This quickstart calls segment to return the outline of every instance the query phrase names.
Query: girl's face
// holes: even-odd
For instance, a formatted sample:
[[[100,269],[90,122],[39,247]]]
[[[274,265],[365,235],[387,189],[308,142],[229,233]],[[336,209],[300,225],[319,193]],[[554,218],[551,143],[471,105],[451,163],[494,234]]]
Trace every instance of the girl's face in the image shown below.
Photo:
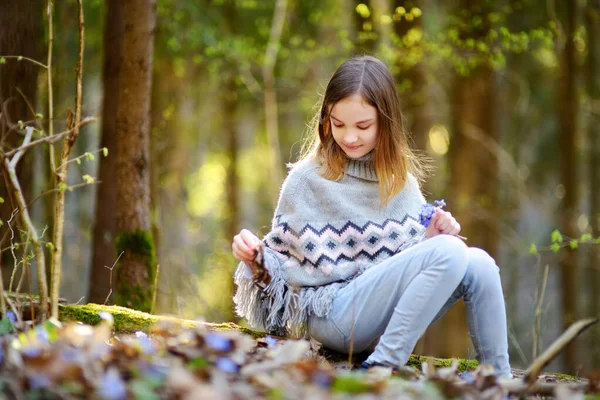
[[[334,140],[343,150],[348,157],[354,159],[359,158],[365,155],[375,148],[378,136],[378,113],[376,108],[370,105],[358,93],[338,101],[332,108],[330,114],[330,121],[332,133]]]

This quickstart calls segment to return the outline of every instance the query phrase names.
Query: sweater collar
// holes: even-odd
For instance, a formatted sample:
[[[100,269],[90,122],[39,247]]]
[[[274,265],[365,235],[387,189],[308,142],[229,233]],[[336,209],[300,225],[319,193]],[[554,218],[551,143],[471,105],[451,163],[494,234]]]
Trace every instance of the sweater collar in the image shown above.
[[[356,159],[352,159],[348,158],[346,164],[346,171],[347,175],[366,180],[375,182],[378,181],[373,159],[374,151],[373,149],[372,151],[361,157]]]

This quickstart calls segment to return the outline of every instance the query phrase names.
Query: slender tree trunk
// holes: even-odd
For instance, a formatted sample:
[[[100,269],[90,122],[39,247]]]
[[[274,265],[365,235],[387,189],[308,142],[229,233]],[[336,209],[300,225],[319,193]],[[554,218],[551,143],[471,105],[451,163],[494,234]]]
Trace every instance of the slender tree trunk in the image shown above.
[[[574,40],[579,21],[578,1],[568,1],[566,5],[567,20],[565,26],[566,41],[562,50],[561,61],[561,74],[558,84],[557,114],[559,119],[560,173],[560,179],[565,189],[565,194],[561,207],[561,230],[566,236],[577,237],[577,209],[579,200],[577,170],[577,121],[579,109],[579,101],[577,87],[577,79],[576,52]],[[577,318],[578,291],[577,282],[577,257],[574,251],[566,249],[561,266],[561,293],[563,309],[563,329],[567,329]],[[568,373],[575,373],[577,363],[576,342],[574,342],[565,349],[565,367]]]
[[[96,205],[93,235],[93,253],[92,266],[90,274],[89,301],[96,303],[104,303],[111,291],[111,275],[114,271],[109,270],[113,265],[117,256],[115,250],[117,187],[115,179],[117,160],[117,134],[116,125],[119,97],[114,95],[119,91],[119,75],[123,29],[122,0],[107,0],[104,34],[103,97],[102,122],[100,148],[108,148],[108,157],[100,157],[99,164],[99,178],[101,182],[96,193]]]
[[[497,232],[497,197],[496,192],[499,182],[497,157],[486,148],[485,142],[489,140],[497,140],[495,108],[496,99],[495,74],[489,66],[478,66],[466,76],[456,76],[453,90],[454,96],[452,103],[453,134],[448,156],[450,173],[450,200],[447,207],[461,224],[463,235],[468,237],[468,245],[483,248],[494,258],[496,254]],[[447,354],[454,356],[465,356],[469,342],[464,308],[462,300],[457,307],[450,311],[445,319],[446,341]],[[482,0],[464,0],[461,4],[462,9],[479,10],[484,21],[488,11],[484,8]],[[486,30],[485,26],[480,32],[469,32],[469,37],[485,37]]]
[[[152,307],[154,281],[156,270],[156,257],[150,219],[150,164],[149,143],[151,83],[153,54],[153,43],[156,18],[156,0],[132,0],[123,3],[124,31],[122,45],[122,59],[119,81],[117,121],[117,183],[118,187],[117,202],[117,236],[116,241],[117,253],[125,252],[116,268],[115,285],[115,303],[144,311],[150,311]]]
[[[6,109],[0,108],[2,115],[0,122],[0,143],[5,149],[16,148],[21,144],[23,137],[13,130],[9,132],[11,126],[19,121],[30,121],[34,119],[34,112],[30,111],[27,101],[35,108],[37,93],[37,78],[41,68],[26,60],[19,61],[13,58],[7,58],[5,64],[0,64],[0,106]],[[42,20],[43,0],[5,0],[0,2],[0,56],[23,56],[42,62],[40,39],[42,35]],[[8,229],[7,222],[10,218],[11,213],[18,205],[11,200],[6,184],[8,178],[0,171],[0,195],[5,201],[0,207],[0,220],[4,221],[0,229],[0,248],[6,247],[7,242],[1,240]],[[17,176],[26,201],[31,199],[31,186],[33,170],[33,161],[32,152],[28,152],[20,161],[17,170]],[[0,267],[12,265],[13,261],[8,252],[0,253]],[[11,269],[7,268],[6,272],[10,275]],[[31,12],[22,12],[26,9]]]
[[[271,161],[271,181],[270,188],[272,192],[272,198],[276,203],[276,192],[282,180],[282,175],[281,154],[279,142],[277,96],[275,84],[275,69],[280,42],[287,9],[287,0],[276,0],[269,40],[264,58],[262,72],[264,84],[264,98],[266,129]]]
[[[414,148],[425,151],[428,139],[428,131],[431,126],[431,120],[427,111],[427,86],[425,64],[420,62],[412,66],[404,66],[402,61],[406,59],[406,51],[403,47],[401,52],[399,49],[397,56],[397,66],[398,72],[395,77],[397,85],[404,89],[399,93],[404,105],[403,112],[407,115],[409,123],[408,127],[414,141]],[[410,21],[403,19],[393,22],[396,36],[400,39],[404,37],[410,30],[423,30],[423,21],[421,16]],[[414,7],[421,7],[422,0],[408,1],[410,0],[394,0],[394,10],[400,7],[404,7],[408,12]]]
[[[588,159],[589,167],[590,220],[594,237],[600,237],[600,118],[597,111],[592,111],[590,115],[588,130],[588,147],[590,151]],[[593,104],[600,104],[600,2],[596,0],[589,0],[586,12],[586,29],[588,36],[587,85],[589,97]],[[600,278],[600,245],[595,245],[590,249],[589,259],[588,295],[590,299],[588,311],[589,316],[600,316],[600,296],[596,295]],[[591,351],[590,365],[600,365],[600,327],[594,326],[588,336],[590,340],[588,347]]]

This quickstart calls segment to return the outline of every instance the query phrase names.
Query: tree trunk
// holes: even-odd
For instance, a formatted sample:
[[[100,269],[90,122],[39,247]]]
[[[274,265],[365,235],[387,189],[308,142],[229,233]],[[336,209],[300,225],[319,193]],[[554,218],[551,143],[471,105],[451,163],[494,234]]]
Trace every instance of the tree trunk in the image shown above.
[[[95,219],[93,231],[92,267],[90,272],[89,301],[95,303],[103,304],[107,299],[112,289],[110,280],[112,272],[108,269],[112,267],[117,256],[115,250],[116,222],[117,187],[114,177],[116,173],[117,157],[117,135],[116,124],[118,108],[118,97],[114,95],[119,92],[119,75],[123,29],[122,0],[107,0],[104,32],[103,100],[100,148],[108,148],[108,157],[100,157],[99,164],[99,178],[101,182],[96,193],[96,202]]]
[[[0,64],[0,112],[2,116],[0,123],[0,143],[6,149],[18,147],[24,138],[15,131],[9,132],[10,127],[20,121],[30,121],[34,119],[34,113],[30,110],[27,101],[35,108],[37,92],[37,78],[41,68],[26,60],[19,61],[14,58],[7,58],[4,64]],[[5,0],[0,2],[0,56],[23,56],[42,62],[41,55],[40,37],[42,37],[42,20],[43,0]],[[0,195],[5,201],[0,207],[0,220],[4,222],[0,229],[0,249],[8,246],[8,239],[2,242],[2,238],[8,230],[7,222],[10,218],[12,212],[17,206],[12,200],[7,189],[5,178],[0,170]],[[17,174],[26,202],[31,199],[33,168],[33,152],[28,152],[18,163]],[[2,252],[0,256],[0,267],[12,265],[13,261],[9,252]],[[15,228],[16,218],[12,226]],[[22,10],[31,10],[26,13]],[[7,269],[9,275],[11,270]]]
[[[591,110],[588,129],[588,147],[590,151],[588,159],[589,165],[589,171],[590,217],[593,237],[600,237],[600,123],[600,118],[597,111]],[[600,4],[598,0],[588,1],[586,12],[586,29],[588,36],[587,85],[589,98],[592,104],[600,104]],[[600,282],[600,245],[596,245],[590,248],[589,259],[588,295],[590,299],[587,315],[596,316],[600,315],[600,296],[596,295],[598,282]],[[588,347],[591,351],[589,365],[600,365],[600,326],[594,326],[588,336],[590,342]]]
[[[431,126],[431,120],[427,111],[427,84],[424,63],[420,62],[412,66],[406,66],[402,64],[402,60],[406,58],[406,53],[398,50],[396,66],[398,71],[395,77],[397,86],[404,89],[399,92],[403,105],[403,111],[408,118],[408,127],[414,142],[414,147],[425,152],[428,139],[428,131]],[[419,30],[423,30],[423,21],[421,16],[410,21],[403,19],[399,21],[394,21],[394,32],[399,39],[403,38],[411,29]],[[394,11],[399,7],[403,7],[409,12],[413,7],[421,7],[422,0],[408,1],[410,0],[394,0]],[[400,49],[408,51],[405,47]]]
[[[574,238],[578,237],[576,223],[578,215],[577,209],[579,200],[577,170],[577,121],[579,109],[577,87],[576,51],[574,42],[575,34],[579,21],[577,1],[571,1],[566,4],[567,21],[565,25],[565,36],[566,41],[562,50],[559,85],[558,90],[557,109],[559,129],[560,161],[560,180],[566,190],[561,207],[561,231],[567,236]],[[563,329],[567,329],[577,318],[578,291],[577,284],[577,276],[578,272],[576,252],[565,248],[563,261],[561,263],[561,291],[563,310]],[[575,372],[577,363],[576,344],[572,343],[565,349],[565,370],[570,373]]]
[[[151,311],[156,267],[156,257],[150,219],[150,165],[149,143],[151,83],[153,54],[153,44],[156,16],[156,0],[132,0],[123,3],[124,30],[122,42],[122,62],[120,67],[119,80],[117,123],[117,210],[116,214],[117,226],[116,248],[118,254],[124,253],[116,268],[115,285],[115,303],[143,311]]]
[[[461,234],[468,237],[467,245],[483,248],[494,258],[496,254],[497,230],[497,197],[496,192],[499,182],[497,157],[485,145],[486,141],[497,140],[496,124],[494,111],[496,98],[494,81],[495,75],[490,66],[482,65],[472,70],[468,76],[456,76],[454,81],[452,108],[453,133],[448,155],[450,174],[450,194],[447,208],[456,218],[462,226]],[[446,352],[441,353],[465,357],[469,342],[467,332],[464,303],[462,302],[445,316]],[[464,0],[460,6],[464,9],[477,9],[484,21],[487,11],[480,0]],[[478,39],[486,36],[487,27],[478,31],[468,33],[468,37]]]

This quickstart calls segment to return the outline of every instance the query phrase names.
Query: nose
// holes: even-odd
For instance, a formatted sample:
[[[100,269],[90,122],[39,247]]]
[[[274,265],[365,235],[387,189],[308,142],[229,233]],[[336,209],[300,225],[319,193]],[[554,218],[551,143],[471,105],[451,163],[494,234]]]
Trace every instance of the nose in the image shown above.
[[[347,132],[343,139],[344,144],[348,145],[352,145],[358,142],[358,135],[352,132]]]

